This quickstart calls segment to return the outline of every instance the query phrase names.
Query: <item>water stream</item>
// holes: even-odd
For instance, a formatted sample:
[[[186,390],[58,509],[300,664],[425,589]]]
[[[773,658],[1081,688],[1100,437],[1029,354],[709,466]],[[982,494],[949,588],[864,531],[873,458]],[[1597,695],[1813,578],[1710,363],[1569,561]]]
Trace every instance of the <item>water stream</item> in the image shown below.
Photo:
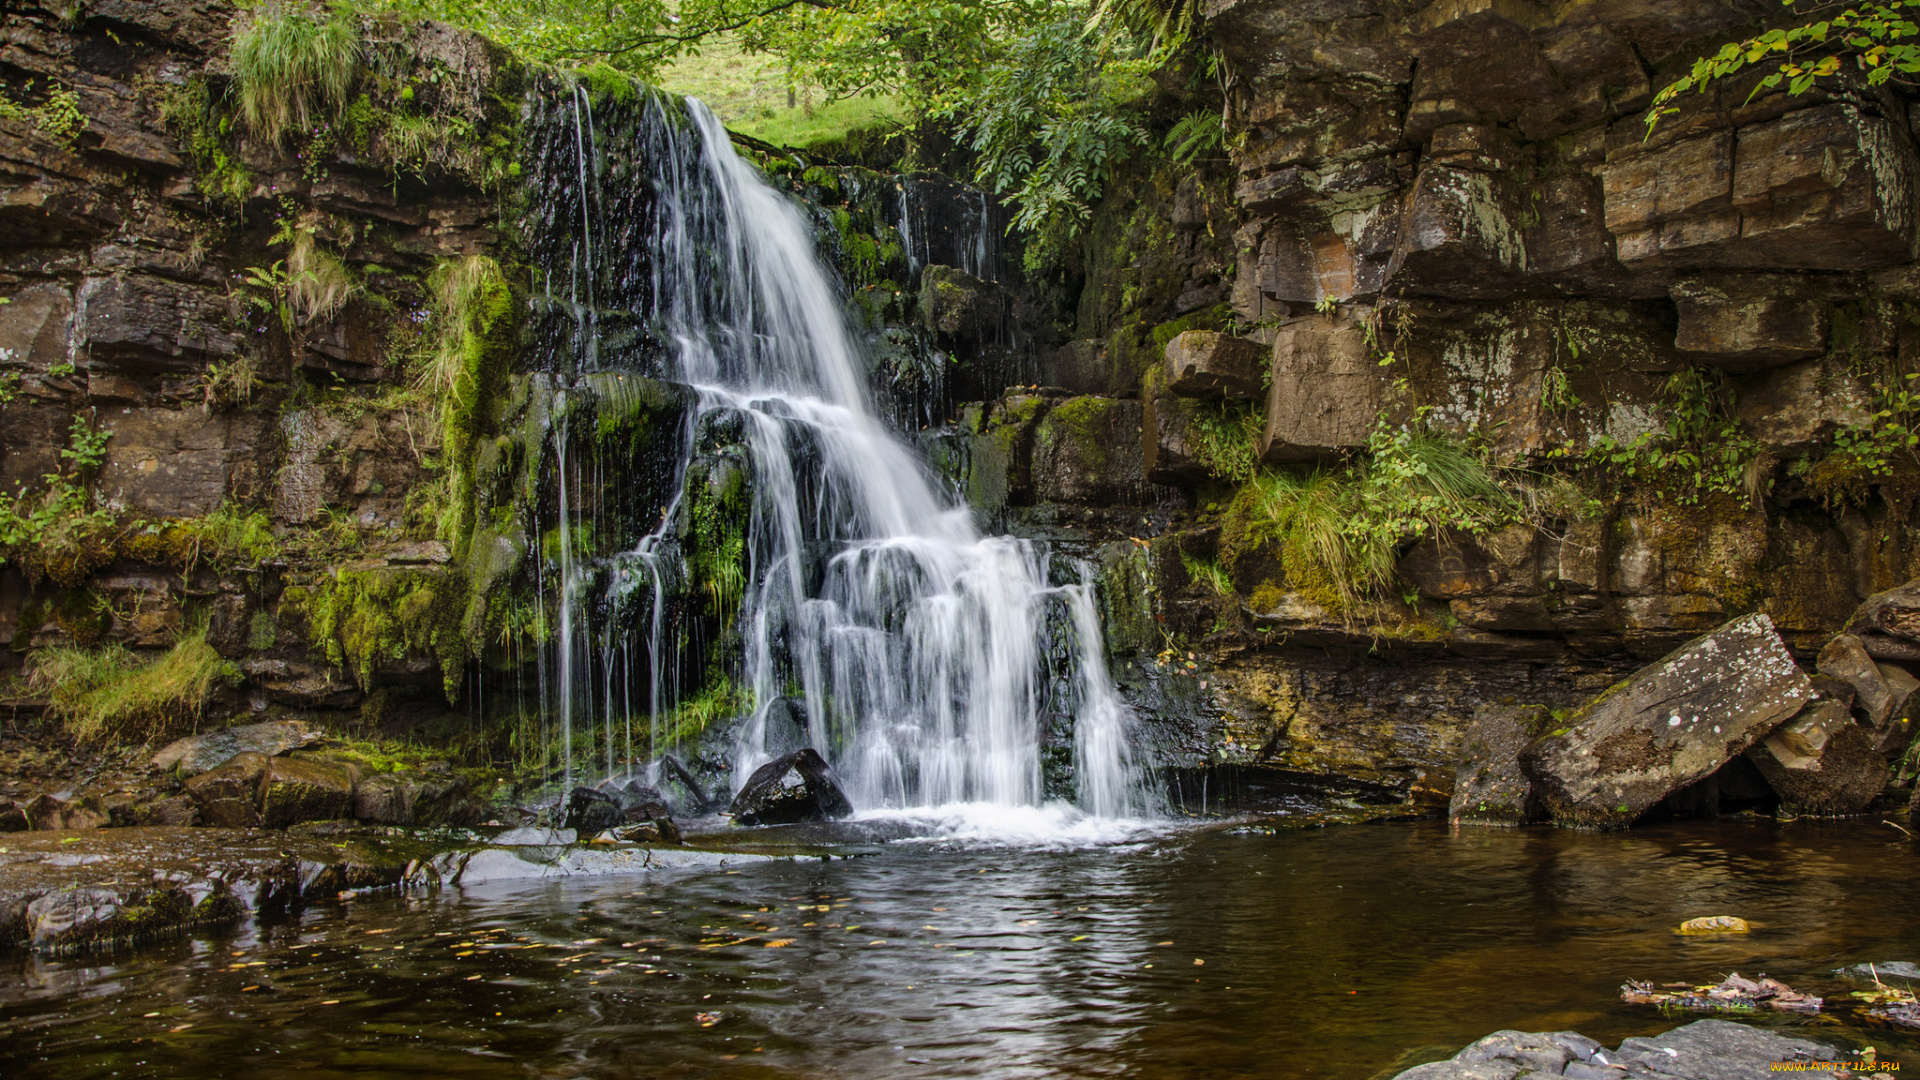
[[[579,370],[652,374],[692,388],[685,455],[719,427],[738,433],[750,475],[745,570],[736,584],[707,585],[732,612],[751,709],[737,724],[730,771],[734,786],[794,742],[791,723],[831,761],[859,809],[955,806],[1038,807],[1044,800],[1040,720],[1044,705],[1073,717],[1073,800],[1085,812],[1113,819],[1144,813],[1150,801],[1126,737],[1130,716],[1109,678],[1089,580],[1049,581],[1048,552],[1028,540],[980,533],[967,506],[942,490],[925,461],[872,408],[869,366],[845,324],[845,297],[818,259],[813,228],[799,206],[736,154],[719,120],[700,102],[650,97],[623,146],[578,89],[567,103],[553,179],[574,196],[546,211],[547,230],[570,233],[571,245],[549,245],[545,282],[566,281]],[[568,777],[589,779],[625,768],[612,749],[630,737],[637,707],[656,748],[678,748],[661,719],[677,701],[684,675],[664,660],[677,650],[662,619],[666,581],[687,571],[664,557],[684,491],[631,551],[600,561],[577,549],[573,528],[558,529],[559,609],[551,709],[560,722]],[[656,351],[612,342],[608,310],[643,312]],[[581,465],[566,459],[564,437],[556,440],[558,503],[564,516],[580,501]],[[604,762],[575,761],[572,748],[583,731],[609,754]],[[595,630],[589,613],[629,612]],[[976,271],[998,254],[979,243]]]

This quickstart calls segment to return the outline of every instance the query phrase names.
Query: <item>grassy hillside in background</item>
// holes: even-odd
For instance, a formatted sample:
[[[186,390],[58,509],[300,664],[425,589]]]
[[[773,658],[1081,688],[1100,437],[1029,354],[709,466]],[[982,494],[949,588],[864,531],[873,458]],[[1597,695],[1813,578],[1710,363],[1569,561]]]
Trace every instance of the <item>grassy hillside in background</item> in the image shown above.
[[[704,100],[730,129],[772,144],[804,149],[840,142],[854,131],[895,127],[905,122],[904,111],[893,98],[861,98],[824,103],[818,88],[798,87],[789,108],[788,84],[783,63],[770,55],[745,53],[729,40],[705,45],[700,55],[686,57],[662,70],[658,83],[666,90]]]

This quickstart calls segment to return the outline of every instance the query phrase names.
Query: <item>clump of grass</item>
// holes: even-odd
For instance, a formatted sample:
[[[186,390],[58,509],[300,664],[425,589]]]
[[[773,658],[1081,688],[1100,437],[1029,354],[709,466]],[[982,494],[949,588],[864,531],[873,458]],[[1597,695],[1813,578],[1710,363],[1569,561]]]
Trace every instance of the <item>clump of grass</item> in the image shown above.
[[[511,302],[510,291],[497,261],[483,255],[470,255],[443,263],[432,274],[428,282],[434,301],[435,335],[417,379],[423,388],[457,399],[473,395],[486,351],[486,338],[494,323],[505,314]]]
[[[217,686],[237,678],[237,672],[206,641],[203,629],[183,637],[173,648],[155,660],[145,661],[117,643],[95,650],[65,647],[39,651],[27,683],[32,691],[46,694],[69,735],[84,743],[112,739],[149,741],[197,723]]]
[[[361,289],[346,266],[336,257],[319,245],[310,230],[296,230],[287,262],[287,302],[300,322],[307,325],[322,322],[338,314]]]
[[[1260,475],[1246,488],[1253,535],[1277,542],[1287,575],[1294,586],[1347,614],[1392,585],[1403,546],[1425,536],[1452,530],[1478,535],[1519,518],[1523,507],[1472,449],[1439,433],[1383,424],[1373,433],[1366,458],[1337,469],[1275,470]]]
[[[277,146],[292,132],[308,131],[339,120],[349,99],[362,51],[359,19],[345,3],[334,7],[323,16],[289,3],[270,2],[255,9],[249,22],[235,34],[232,50],[232,70],[240,117],[255,135]]]
[[[1217,595],[1230,595],[1234,591],[1230,577],[1217,561],[1212,559],[1198,559],[1182,551],[1181,562],[1190,579],[1208,586]]]

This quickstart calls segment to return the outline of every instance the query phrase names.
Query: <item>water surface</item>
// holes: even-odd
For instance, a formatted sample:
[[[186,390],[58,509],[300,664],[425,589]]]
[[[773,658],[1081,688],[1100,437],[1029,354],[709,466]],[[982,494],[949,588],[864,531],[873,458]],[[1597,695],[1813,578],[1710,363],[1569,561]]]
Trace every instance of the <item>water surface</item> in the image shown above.
[[[775,862],[731,873],[451,890],[434,897],[365,899],[274,926],[79,960],[11,957],[0,962],[0,1076],[717,1077],[1321,1077],[1354,1080],[1445,1054],[1496,1028],[1575,1029],[1610,1043],[1678,1022],[1616,1001],[1622,980],[1695,981],[1765,972],[1804,990],[1845,992],[1828,970],[1865,960],[1920,959],[1914,843],[1878,821],[1824,825],[1732,821],[1661,826],[1623,834],[1465,829],[1418,822],[1308,830],[1163,831],[1107,847],[1000,846],[980,841],[892,842],[854,860]],[[1836,1021],[1759,1017],[1758,1022],[1920,1064],[1920,1039]],[[1679,938],[1670,929],[1687,918],[1727,912],[1752,920],[1755,932],[1739,937]]]

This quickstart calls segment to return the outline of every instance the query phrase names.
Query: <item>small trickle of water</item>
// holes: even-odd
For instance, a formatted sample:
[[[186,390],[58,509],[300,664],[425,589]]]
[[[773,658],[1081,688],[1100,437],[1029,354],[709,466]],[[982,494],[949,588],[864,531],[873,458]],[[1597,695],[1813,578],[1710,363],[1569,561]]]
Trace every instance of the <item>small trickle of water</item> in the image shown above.
[[[738,425],[751,465],[746,577],[736,618],[753,709],[736,730],[731,776],[736,787],[758,766],[793,743],[795,720],[841,776],[855,805],[864,809],[976,804],[1032,808],[1042,803],[1041,716],[1049,678],[1049,624],[1070,628],[1068,709],[1074,719],[1074,782],[1081,811],[1113,819],[1143,813],[1149,800],[1130,751],[1129,715],[1107,672],[1091,584],[1050,585],[1044,552],[1029,540],[979,534],[967,507],[945,496],[928,466],[876,416],[868,400],[868,367],[843,322],[843,299],[817,259],[813,237],[800,210],[735,153],[723,126],[704,105],[654,100],[661,138],[644,170],[654,190],[647,298],[670,355],[670,376],[697,391],[686,438],[716,417]],[[663,664],[661,539],[674,513],[621,564],[645,569],[655,596],[630,645],[602,644],[594,656],[574,629],[578,554],[561,528],[561,610],[558,711],[571,734],[579,702],[601,698],[605,725],[637,697],[657,720],[673,693]],[[606,301],[612,287],[593,276],[632,278],[634,270],[587,251],[577,260],[587,280],[577,292]],[[577,153],[614,155],[606,134],[592,133],[592,112],[575,105]],[[982,198],[980,234],[969,253],[976,273],[997,258]],[[647,657],[645,693],[612,692],[635,655]],[[581,161],[582,206],[603,206],[591,162]],[[588,361],[617,367],[623,359],[604,343],[584,349]],[[596,666],[600,694],[591,693],[581,662]],[[614,231],[588,223],[587,238]]]

